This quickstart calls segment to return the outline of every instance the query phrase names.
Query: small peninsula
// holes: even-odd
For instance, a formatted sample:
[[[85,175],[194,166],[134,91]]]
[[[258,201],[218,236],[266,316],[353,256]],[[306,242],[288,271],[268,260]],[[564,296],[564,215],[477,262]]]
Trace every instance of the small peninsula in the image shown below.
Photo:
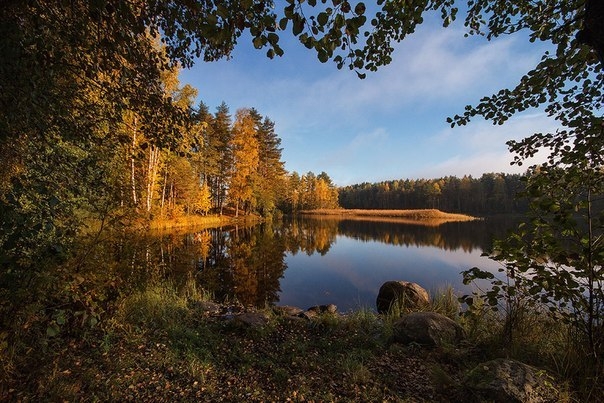
[[[479,218],[463,214],[449,213],[441,211],[437,209],[410,209],[398,210],[390,209],[386,210],[376,209],[317,209],[313,210],[301,210],[300,214],[307,215],[324,216],[354,220],[389,221],[423,225],[439,225],[443,223],[449,222],[470,221],[479,219]]]

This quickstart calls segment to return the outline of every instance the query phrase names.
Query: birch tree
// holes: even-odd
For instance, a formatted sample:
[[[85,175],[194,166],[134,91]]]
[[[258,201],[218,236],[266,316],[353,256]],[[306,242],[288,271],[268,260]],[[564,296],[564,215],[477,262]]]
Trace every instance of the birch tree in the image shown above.
[[[257,172],[259,161],[259,145],[257,135],[257,127],[249,109],[241,109],[237,111],[235,121],[233,125],[233,136],[231,146],[233,153],[233,173],[230,179],[229,192],[229,197],[235,203],[236,216],[239,216],[239,207],[252,201],[253,192],[258,180]]]

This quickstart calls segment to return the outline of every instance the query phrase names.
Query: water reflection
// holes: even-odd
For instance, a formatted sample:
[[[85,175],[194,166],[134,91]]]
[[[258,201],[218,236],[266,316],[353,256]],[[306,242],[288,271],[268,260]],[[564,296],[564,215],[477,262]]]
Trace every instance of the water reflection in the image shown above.
[[[385,222],[306,218],[302,219],[288,219],[281,223],[265,223],[248,227],[235,226],[201,231],[158,233],[139,238],[121,237],[112,244],[108,251],[129,283],[143,286],[152,279],[162,278],[179,284],[193,278],[200,287],[211,292],[218,301],[238,301],[249,306],[263,306],[267,304],[288,304],[305,308],[315,304],[334,303],[343,311],[364,307],[373,308],[377,291],[383,282],[397,279],[417,282],[432,291],[448,284],[462,290],[460,271],[476,266],[495,269],[494,263],[480,256],[483,251],[489,249],[495,235],[502,235],[510,224],[490,221],[450,223],[435,227]]]

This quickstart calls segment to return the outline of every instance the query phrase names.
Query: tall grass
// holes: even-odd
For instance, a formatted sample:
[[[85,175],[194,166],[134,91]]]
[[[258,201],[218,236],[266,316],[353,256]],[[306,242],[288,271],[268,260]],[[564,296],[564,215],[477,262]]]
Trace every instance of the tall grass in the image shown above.
[[[301,214],[325,216],[332,217],[346,217],[346,219],[366,220],[392,222],[402,222],[429,225],[438,225],[446,222],[459,221],[467,221],[476,220],[476,218],[465,214],[446,213],[436,209],[419,209],[397,210],[381,210],[359,209],[316,209],[314,210],[304,210],[300,211]]]
[[[171,219],[164,219],[158,218],[154,219],[149,222],[149,229],[155,230],[192,227],[205,227],[209,228],[227,224],[233,221],[233,218],[226,216],[219,216],[213,215],[209,216],[191,215],[183,216]]]
[[[475,351],[479,352],[484,358],[509,357],[551,371],[562,384],[557,386],[562,390],[576,390],[574,400],[579,401],[604,401],[603,369],[599,361],[588,359],[588,342],[584,334],[578,332],[573,324],[555,318],[548,314],[547,307],[539,304],[518,302],[511,316],[507,312],[495,311],[480,300],[475,300],[474,304],[460,316],[460,322],[467,332],[468,338]]]
[[[193,278],[189,278],[181,288],[169,281],[156,281],[149,285],[144,290],[135,292],[123,299],[113,319],[115,323],[141,327],[169,329],[181,326],[191,312],[189,308],[191,301],[208,301],[212,298],[211,294],[198,287]]]
[[[458,321],[462,307],[459,301],[459,298],[451,284],[438,289],[432,293],[430,303],[426,310],[436,312],[448,317],[453,320]]]

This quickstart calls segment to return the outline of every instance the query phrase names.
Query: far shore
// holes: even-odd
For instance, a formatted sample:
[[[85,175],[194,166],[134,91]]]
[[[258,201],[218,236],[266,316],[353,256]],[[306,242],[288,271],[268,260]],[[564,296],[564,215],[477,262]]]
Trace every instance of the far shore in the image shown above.
[[[435,209],[410,209],[406,210],[350,209],[317,209],[313,210],[302,210],[299,214],[323,216],[362,220],[381,221],[402,222],[415,224],[436,225],[447,222],[470,221],[479,219],[480,218],[462,214],[448,213]]]
[[[349,220],[359,220],[403,223],[434,226],[449,222],[470,221],[480,219],[469,215],[448,213],[435,209],[384,210],[371,209],[316,209],[314,210],[301,210],[298,214],[313,216],[317,216],[333,218],[345,218]],[[235,217],[229,210],[227,214],[202,216],[196,215],[183,216],[171,219],[155,219],[138,224],[149,230],[168,230],[190,228],[213,228],[231,224],[241,224],[261,221],[260,217],[254,215]]]

